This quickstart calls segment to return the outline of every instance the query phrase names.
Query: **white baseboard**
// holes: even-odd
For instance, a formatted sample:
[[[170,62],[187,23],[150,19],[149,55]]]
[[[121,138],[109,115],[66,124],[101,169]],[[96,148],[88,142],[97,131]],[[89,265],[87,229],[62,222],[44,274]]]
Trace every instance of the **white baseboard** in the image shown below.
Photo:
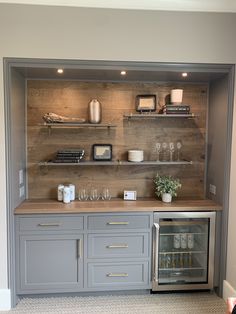
[[[0,311],[7,311],[11,309],[11,294],[9,289],[0,289]]]
[[[223,283],[223,298],[226,302],[227,300],[227,298],[230,297],[236,297],[236,290],[230,285],[228,281],[224,280]]]

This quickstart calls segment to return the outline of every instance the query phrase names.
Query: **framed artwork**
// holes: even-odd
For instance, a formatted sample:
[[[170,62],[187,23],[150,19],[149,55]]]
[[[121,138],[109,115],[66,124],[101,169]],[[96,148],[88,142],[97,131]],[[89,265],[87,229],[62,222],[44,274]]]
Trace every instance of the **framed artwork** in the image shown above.
[[[112,159],[112,145],[110,144],[94,144],[93,147],[93,160],[98,161],[111,161]]]
[[[136,111],[141,112],[151,112],[156,111],[156,95],[137,95],[136,98]]]

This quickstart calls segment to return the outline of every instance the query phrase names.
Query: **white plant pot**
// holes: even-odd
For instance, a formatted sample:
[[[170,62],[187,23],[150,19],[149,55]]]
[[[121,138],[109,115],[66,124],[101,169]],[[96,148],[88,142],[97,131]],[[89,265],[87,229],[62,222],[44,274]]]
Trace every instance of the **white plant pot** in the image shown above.
[[[170,203],[172,200],[172,195],[169,193],[163,193],[162,196],[162,201],[168,203]]]
[[[174,89],[172,90],[171,91],[171,103],[176,104],[181,104],[182,102],[183,94],[183,90],[181,89]]]

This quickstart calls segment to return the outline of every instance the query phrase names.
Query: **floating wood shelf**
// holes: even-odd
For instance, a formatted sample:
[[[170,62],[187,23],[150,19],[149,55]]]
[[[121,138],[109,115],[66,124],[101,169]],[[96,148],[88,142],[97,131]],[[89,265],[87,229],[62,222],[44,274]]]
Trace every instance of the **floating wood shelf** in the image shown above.
[[[132,166],[136,165],[141,166],[152,166],[171,165],[190,165],[194,162],[190,161],[179,161],[167,162],[147,161],[139,162],[119,161],[83,161],[76,163],[58,163],[50,161],[44,161],[39,163],[39,166]]]
[[[198,116],[192,113],[188,114],[163,114],[149,113],[143,114],[129,113],[131,114],[127,114],[123,115],[124,118],[131,119],[149,119],[166,118],[194,118]]]

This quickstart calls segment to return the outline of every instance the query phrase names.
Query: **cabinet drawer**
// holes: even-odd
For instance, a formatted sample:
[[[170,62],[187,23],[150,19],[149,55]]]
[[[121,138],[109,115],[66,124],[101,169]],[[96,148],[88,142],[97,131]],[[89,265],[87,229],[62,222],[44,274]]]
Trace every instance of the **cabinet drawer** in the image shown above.
[[[124,288],[131,286],[132,288],[140,286],[144,286],[149,284],[149,271],[148,262],[122,262],[118,263],[88,263],[88,286],[91,288],[115,288],[119,289]]]
[[[115,234],[110,235],[104,234],[88,234],[88,258],[97,258],[130,257],[148,257],[148,239],[149,241],[148,233],[130,234],[123,234],[125,235]]]
[[[60,216],[42,216],[40,217],[20,217],[19,220],[19,227],[20,231],[41,231],[48,230],[52,231],[63,230],[79,230],[83,229],[83,217],[79,216],[68,217]]]
[[[98,216],[89,216],[88,219],[88,229],[93,230],[107,230],[126,229],[145,229],[150,228],[150,216],[148,215],[100,215]]]

